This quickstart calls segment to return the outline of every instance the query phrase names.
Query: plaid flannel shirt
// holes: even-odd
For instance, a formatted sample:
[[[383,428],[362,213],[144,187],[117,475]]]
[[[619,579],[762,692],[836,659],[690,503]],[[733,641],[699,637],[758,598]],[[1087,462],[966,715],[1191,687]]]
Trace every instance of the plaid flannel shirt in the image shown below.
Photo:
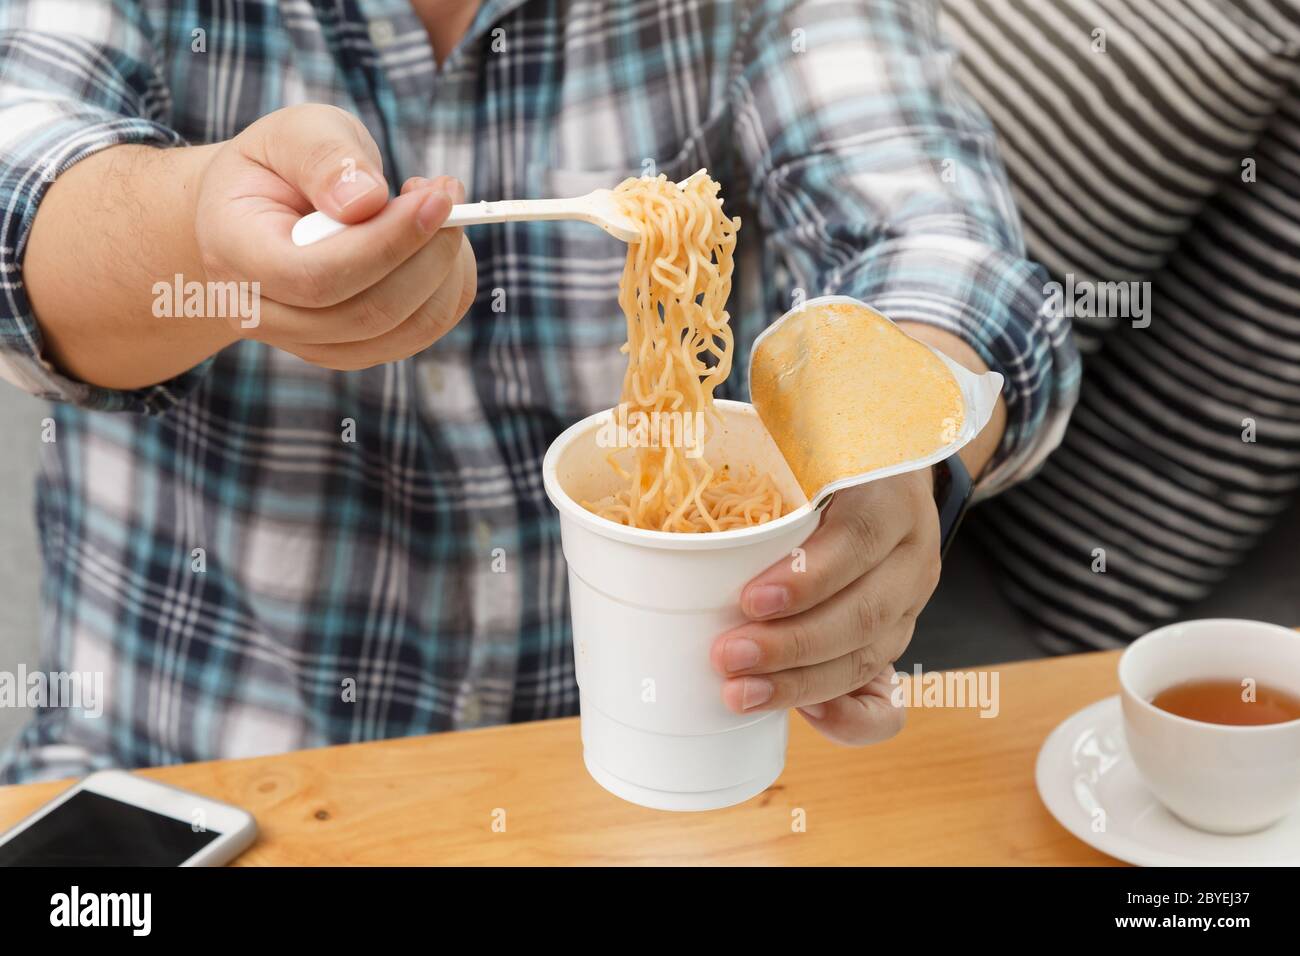
[[[1077,390],[1078,364],[1065,324],[1039,313],[1045,276],[1027,261],[990,125],[953,83],[954,53],[939,39],[932,3],[916,0],[846,2],[485,0],[465,38],[440,68],[408,0],[0,0],[0,376],[55,403],[56,441],[43,444],[37,503],[43,565],[42,669],[105,675],[102,717],[71,708],[38,709],[6,757],[3,781],[232,756],[575,714],[577,702],[558,521],[542,491],[539,463],[548,444],[567,424],[617,402],[625,327],[616,299],[624,247],[594,228],[576,223],[519,223],[471,228],[479,269],[478,297],[466,318],[435,346],[409,360],[351,374],[324,370],[252,341],[240,342],[174,380],[128,393],[72,381],[43,357],[41,330],[23,286],[23,258],[32,223],[52,179],[88,154],[126,142],[169,148],[225,140],[273,109],[308,101],[332,103],[360,116],[381,148],[390,184],[412,175],[455,174],[475,199],[571,196],[647,171],[679,177],[707,166],[742,221],[732,313],[739,352],[724,397],[745,398],[748,343],[799,294],[854,294],[894,317],[939,325],[963,337],[1007,382],[1010,425],[983,490],[990,493],[1027,475],[1056,443]]]

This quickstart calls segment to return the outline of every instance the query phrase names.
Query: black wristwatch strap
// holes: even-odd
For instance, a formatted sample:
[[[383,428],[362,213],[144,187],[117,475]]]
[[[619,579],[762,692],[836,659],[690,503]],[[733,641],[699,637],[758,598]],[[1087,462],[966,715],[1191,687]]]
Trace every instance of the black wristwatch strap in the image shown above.
[[[969,472],[959,456],[955,455],[933,466],[934,484],[934,495],[940,521],[941,539],[941,558],[945,555],[967,510],[973,492],[974,484]]]

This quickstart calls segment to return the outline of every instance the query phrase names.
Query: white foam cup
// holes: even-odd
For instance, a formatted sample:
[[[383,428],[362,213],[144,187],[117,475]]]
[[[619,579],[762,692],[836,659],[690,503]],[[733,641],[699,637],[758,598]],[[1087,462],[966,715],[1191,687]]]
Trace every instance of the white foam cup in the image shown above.
[[[724,426],[712,428],[703,455],[715,468],[726,462],[737,475],[749,466],[770,473],[786,500],[798,505],[791,513],[763,525],[715,533],[674,533],[633,529],[599,517],[581,505],[618,491],[624,483],[606,460],[612,450],[599,440],[616,410],[601,412],[570,426],[548,449],[543,466],[545,490],[560,515],[563,552],[567,563],[585,765],[602,787],[632,803],[665,810],[708,810],[740,803],[768,788],[783,771],[788,729],[788,711],[735,715],[721,701],[722,677],[710,666],[709,649],[718,635],[743,621],[738,601],[743,586],[765,568],[792,553],[814,530],[819,519],[751,405],[719,399],[715,404]],[[617,449],[615,459],[628,468],[634,451]]]

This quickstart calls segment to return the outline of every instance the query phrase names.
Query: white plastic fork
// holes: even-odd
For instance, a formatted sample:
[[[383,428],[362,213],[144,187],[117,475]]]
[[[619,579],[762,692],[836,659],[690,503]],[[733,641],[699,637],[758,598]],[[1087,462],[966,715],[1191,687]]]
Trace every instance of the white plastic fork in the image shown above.
[[[463,226],[511,221],[576,220],[593,224],[621,241],[634,242],[640,237],[640,229],[636,222],[622,214],[611,189],[597,189],[583,196],[564,199],[512,200],[458,204],[453,206],[444,226]],[[297,247],[307,246],[340,233],[349,227],[318,211],[301,218],[293,227],[292,240]],[[702,169],[676,184],[681,188],[707,171]]]

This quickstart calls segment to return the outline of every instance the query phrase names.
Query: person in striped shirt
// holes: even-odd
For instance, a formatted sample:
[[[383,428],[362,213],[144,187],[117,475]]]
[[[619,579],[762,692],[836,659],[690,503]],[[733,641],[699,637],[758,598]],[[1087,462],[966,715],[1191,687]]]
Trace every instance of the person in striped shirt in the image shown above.
[[[37,494],[44,578],[43,667],[106,674],[104,716],[40,709],[5,757],[3,781],[254,753],[574,714],[577,701],[558,525],[541,489],[540,457],[565,425],[614,403],[625,362],[616,296],[624,249],[600,231],[578,223],[508,223],[463,232],[441,226],[455,201],[575,195],[645,172],[681,176],[706,166],[743,222],[731,308],[739,352],[723,397],[744,397],[748,343],[798,297],[837,292],[862,298],[962,363],[1007,377],[999,414],[962,456],[989,496],[1029,475],[1058,439],[1078,389],[1078,360],[1063,322],[1040,313],[1043,272],[1027,260],[989,124],[957,87],[931,2],[581,2],[577,0],[339,0],[199,4],[178,0],[0,0],[0,376],[55,403]],[[938,529],[928,471],[839,494],[807,548],[807,572],[765,571],[742,596],[748,622],[714,647],[727,705],[739,711],[797,706],[829,738],[863,744],[896,733],[902,714],[887,705],[889,673],[938,577]],[[305,250],[290,245],[291,222],[314,207],[357,227]],[[203,294],[217,282],[248,308],[214,308]]]

